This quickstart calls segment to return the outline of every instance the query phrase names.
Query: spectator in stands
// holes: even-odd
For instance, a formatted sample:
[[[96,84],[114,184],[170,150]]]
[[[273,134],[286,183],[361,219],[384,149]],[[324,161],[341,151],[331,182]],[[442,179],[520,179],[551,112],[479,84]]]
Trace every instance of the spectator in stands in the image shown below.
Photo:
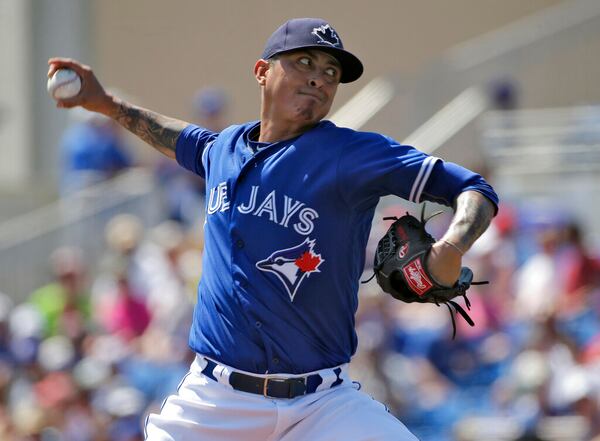
[[[29,301],[40,313],[44,321],[44,336],[48,337],[60,334],[75,339],[84,335],[90,319],[90,309],[89,296],[86,285],[83,257],[82,250],[72,247],[60,247],[53,252],[50,259],[54,280],[46,285],[34,291],[31,295]]]
[[[149,239],[156,248],[156,253],[161,257],[154,272],[154,278],[148,294],[150,307],[153,315],[153,325],[157,326],[166,332],[183,332],[187,334],[186,326],[190,326],[193,307],[193,300],[190,295],[181,263],[189,250],[188,239],[181,224],[174,221],[165,221],[153,228],[149,233]],[[195,269],[201,266],[201,254],[199,261]]]
[[[120,128],[111,120],[101,115],[81,109],[77,109],[72,111],[74,121],[64,134],[60,145],[61,163],[61,175],[60,192],[62,196],[66,196],[91,185],[110,178],[120,171],[134,164],[123,139],[120,134]]]
[[[107,303],[102,309],[101,321],[107,331],[119,336],[125,341],[129,341],[142,335],[150,323],[151,318],[151,314],[144,299],[140,296],[135,294],[128,279],[127,273],[124,271],[117,276],[116,292],[109,295]]]
[[[107,224],[104,232],[106,243],[108,247],[107,251],[102,258],[100,274],[95,278],[92,289],[94,301],[98,300],[98,296],[104,296],[108,292],[117,292],[118,278],[120,274],[125,274],[134,294],[146,298],[151,287],[157,270],[163,265],[155,262],[161,258],[153,247],[144,246],[145,227],[138,216],[131,214],[120,214],[113,217]]]
[[[565,248],[562,263],[564,266],[564,290],[570,302],[581,302],[594,290],[600,288],[600,259],[592,254],[585,244],[581,225],[575,221],[568,223],[564,230],[564,240]]]
[[[514,110],[518,108],[519,104],[519,90],[517,81],[515,79],[506,77],[508,78],[501,78],[496,80],[491,83],[489,90],[492,106],[495,110]]]
[[[0,292],[0,394],[1,396],[2,384],[2,362],[11,360],[10,347],[10,342],[11,336],[9,332],[9,323],[10,313],[13,307],[13,302],[8,295]]]
[[[561,292],[560,275],[557,261],[560,242],[560,228],[556,225],[550,225],[542,228],[537,234],[538,250],[531,256],[527,260],[519,270],[516,276],[516,288],[515,313],[517,317],[527,320],[531,319],[543,321],[554,311]]]
[[[194,119],[196,123],[213,131],[219,132],[227,126],[228,103],[229,99],[225,91],[216,87],[207,87],[197,91],[194,96],[193,101]]]
[[[566,224],[563,230],[563,243],[559,263],[562,292],[557,304],[556,317],[562,333],[568,336],[577,344],[579,349],[583,351],[594,339],[600,337],[600,260],[586,248],[581,225],[573,221]]]
[[[160,157],[156,169],[156,173],[165,195],[169,218],[188,226],[198,222],[203,214],[199,207],[203,207],[204,191],[204,180],[182,168],[168,158]],[[192,106],[193,120],[201,126],[219,133],[227,124],[228,100],[226,93],[221,89],[213,87],[198,90],[193,98]]]

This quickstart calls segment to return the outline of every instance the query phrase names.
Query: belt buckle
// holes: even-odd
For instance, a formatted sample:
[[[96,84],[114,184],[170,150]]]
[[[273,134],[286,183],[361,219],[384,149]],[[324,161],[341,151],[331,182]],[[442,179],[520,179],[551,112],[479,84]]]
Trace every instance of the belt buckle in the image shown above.
[[[265,377],[263,385],[263,396],[266,398],[271,398],[268,394],[268,385],[269,381],[274,381],[285,382],[285,378],[280,378],[272,377],[274,378],[269,377]]]
[[[287,398],[293,398],[297,396],[306,394],[306,387],[307,389],[306,381],[306,377],[283,378],[279,378],[275,377],[274,378],[266,377],[263,384],[263,396],[266,398],[281,398],[268,395],[268,385],[269,381],[275,382],[279,382],[288,384],[288,394]],[[298,383],[302,383],[303,389],[302,393],[293,396],[293,391],[292,386]]]

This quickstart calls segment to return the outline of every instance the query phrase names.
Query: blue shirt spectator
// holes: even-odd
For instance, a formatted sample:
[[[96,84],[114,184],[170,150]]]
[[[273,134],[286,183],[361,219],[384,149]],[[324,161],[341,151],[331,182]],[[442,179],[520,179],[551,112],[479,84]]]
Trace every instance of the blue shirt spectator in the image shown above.
[[[114,122],[105,117],[94,114],[84,115],[84,118],[67,129],[61,142],[61,163],[63,173],[61,177],[61,192],[63,196],[110,178],[120,171],[133,165],[133,161],[120,137]]]

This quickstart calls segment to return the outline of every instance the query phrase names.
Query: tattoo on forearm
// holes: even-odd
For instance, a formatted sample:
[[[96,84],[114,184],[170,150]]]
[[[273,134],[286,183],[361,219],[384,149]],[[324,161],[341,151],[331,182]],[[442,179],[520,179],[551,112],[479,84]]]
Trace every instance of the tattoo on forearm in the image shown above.
[[[469,191],[461,194],[457,200],[456,211],[453,221],[444,237],[449,238],[463,250],[469,249],[473,244],[484,232],[488,227],[494,215],[494,206],[486,197],[477,192]]]
[[[120,103],[114,119],[124,127],[155,148],[168,156],[173,157],[175,150],[177,140],[182,130],[187,126],[187,122],[164,116],[152,111],[123,103]]]

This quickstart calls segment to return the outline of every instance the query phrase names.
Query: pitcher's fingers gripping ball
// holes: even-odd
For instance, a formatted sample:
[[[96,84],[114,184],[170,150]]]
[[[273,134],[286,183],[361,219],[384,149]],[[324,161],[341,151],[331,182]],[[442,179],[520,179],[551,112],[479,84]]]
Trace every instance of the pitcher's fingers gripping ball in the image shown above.
[[[78,95],[81,90],[81,79],[77,73],[73,70],[64,68],[58,70],[48,79],[47,86],[48,93],[55,100],[72,98]]]

